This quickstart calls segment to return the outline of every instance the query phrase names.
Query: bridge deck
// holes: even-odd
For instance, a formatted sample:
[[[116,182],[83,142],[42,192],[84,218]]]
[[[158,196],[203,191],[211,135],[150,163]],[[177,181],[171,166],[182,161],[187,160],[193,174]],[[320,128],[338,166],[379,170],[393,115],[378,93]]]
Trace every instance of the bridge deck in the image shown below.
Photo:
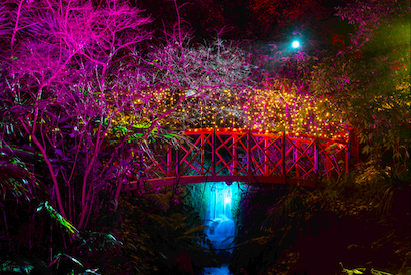
[[[349,171],[351,159],[349,140],[327,138],[309,135],[281,132],[240,129],[211,129],[194,129],[185,131],[185,135],[189,137],[191,142],[183,145],[179,151],[170,148],[163,153],[151,158],[143,155],[137,156],[137,160],[138,180],[125,185],[123,190],[130,190],[135,189],[146,182],[150,182],[154,186],[164,186],[176,184],[185,184],[201,182],[217,182],[222,181],[231,182],[235,181],[280,184],[290,184],[313,187],[323,178]],[[145,167],[139,167],[139,163],[144,163]]]

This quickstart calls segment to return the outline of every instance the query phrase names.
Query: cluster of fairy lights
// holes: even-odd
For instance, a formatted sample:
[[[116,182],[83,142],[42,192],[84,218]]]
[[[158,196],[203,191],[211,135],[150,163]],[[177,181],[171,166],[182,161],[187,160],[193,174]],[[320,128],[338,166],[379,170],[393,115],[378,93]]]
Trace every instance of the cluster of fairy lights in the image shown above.
[[[320,98],[309,95],[301,95],[290,92],[286,92],[277,90],[257,90],[255,92],[252,104],[244,107],[244,111],[247,117],[247,121],[252,121],[251,128],[257,129],[281,131],[322,136],[334,138],[341,137],[347,137],[348,134],[345,122],[345,115],[326,98]]]
[[[151,116],[151,120],[168,113],[164,119],[171,128],[183,129],[194,128],[237,128],[261,130],[282,131],[295,133],[315,135],[332,138],[346,138],[348,135],[346,127],[345,115],[326,98],[317,98],[311,95],[302,95],[282,90],[262,89],[235,91],[225,90],[203,91],[193,96],[187,97],[181,92],[162,89],[153,92],[148,91],[140,92],[134,103],[142,113]]]

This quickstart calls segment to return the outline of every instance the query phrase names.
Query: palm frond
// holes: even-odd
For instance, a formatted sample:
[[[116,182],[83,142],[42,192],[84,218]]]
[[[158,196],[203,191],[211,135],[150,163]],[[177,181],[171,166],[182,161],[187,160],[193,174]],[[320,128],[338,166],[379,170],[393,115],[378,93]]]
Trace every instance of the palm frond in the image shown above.
[[[79,231],[67,220],[62,216],[46,201],[41,203],[40,204],[37,209],[37,212],[42,211],[40,210],[46,209],[49,213],[52,218],[53,218],[64,227],[72,234],[76,237],[80,236],[79,235]]]

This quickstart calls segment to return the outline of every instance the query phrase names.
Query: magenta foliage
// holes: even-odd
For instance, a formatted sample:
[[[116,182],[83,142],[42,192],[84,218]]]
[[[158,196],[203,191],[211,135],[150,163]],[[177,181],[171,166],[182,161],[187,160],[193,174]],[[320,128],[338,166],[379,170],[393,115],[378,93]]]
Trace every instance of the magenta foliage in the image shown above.
[[[140,76],[138,69],[133,69],[130,65],[138,66],[137,57],[131,58],[126,67],[122,60],[135,53],[139,43],[150,37],[150,33],[143,27],[152,20],[142,15],[140,10],[132,7],[125,1],[109,1],[96,5],[89,1],[43,1],[37,2],[7,1],[0,11],[2,18],[6,18],[7,25],[0,21],[3,48],[2,57],[2,74],[5,85],[2,95],[7,123],[15,125],[14,134],[18,133],[31,147],[35,147],[42,155],[46,166],[45,178],[52,182],[49,191],[62,215],[77,224],[80,228],[84,227],[93,207],[97,204],[98,191],[108,187],[104,184],[114,174],[123,173],[110,168],[124,142],[120,141],[109,151],[103,165],[101,156],[104,145],[104,141],[113,117],[128,108],[128,103],[134,99],[130,96],[121,96],[111,92],[128,89],[136,90],[147,83]],[[20,105],[20,113],[11,112]]]

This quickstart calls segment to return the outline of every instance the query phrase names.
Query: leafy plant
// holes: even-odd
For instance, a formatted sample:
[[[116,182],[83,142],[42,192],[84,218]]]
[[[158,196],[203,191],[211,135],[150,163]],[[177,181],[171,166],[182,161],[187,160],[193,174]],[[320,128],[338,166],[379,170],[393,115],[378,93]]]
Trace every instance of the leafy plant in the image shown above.
[[[200,220],[194,209],[181,203],[180,192],[176,193],[169,189],[159,188],[141,192],[138,196],[125,196],[120,201],[116,216],[122,221],[111,230],[122,240],[123,249],[119,250],[116,257],[117,260],[107,264],[104,270],[110,270],[108,274],[118,274],[118,272],[133,272],[139,274],[181,274],[187,271],[197,273],[213,261],[213,255],[202,247],[201,243],[206,243],[205,227]]]
[[[17,199],[23,196],[25,200],[29,200],[36,194],[35,187],[30,184],[34,179],[32,172],[29,170],[33,166],[27,161],[35,155],[31,152],[11,147],[2,140],[0,140],[0,195],[5,199],[8,191]]]

